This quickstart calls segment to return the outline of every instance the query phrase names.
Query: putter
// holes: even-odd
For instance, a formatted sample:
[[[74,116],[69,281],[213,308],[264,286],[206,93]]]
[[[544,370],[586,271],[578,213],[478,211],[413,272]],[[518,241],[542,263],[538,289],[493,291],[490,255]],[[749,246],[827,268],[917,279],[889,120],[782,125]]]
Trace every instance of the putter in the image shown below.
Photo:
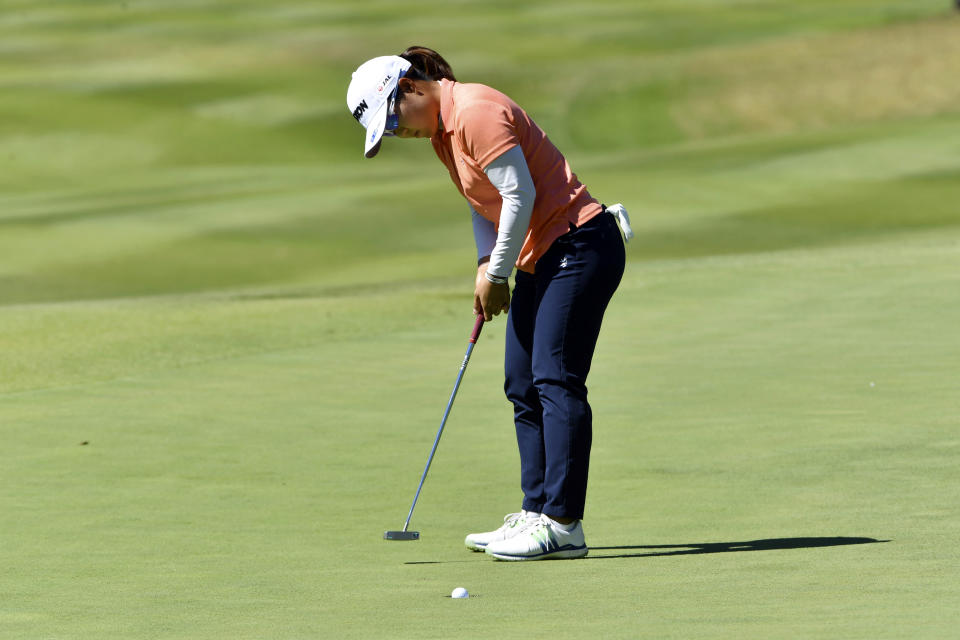
[[[425,467],[422,474],[414,499],[402,530],[396,531],[386,531],[383,536],[385,540],[404,541],[420,539],[419,531],[408,531],[409,524],[427,474],[433,459],[446,422],[470,358],[473,349],[480,335],[484,321],[483,315],[478,315],[470,337],[465,356],[459,370],[455,385],[449,399]]]

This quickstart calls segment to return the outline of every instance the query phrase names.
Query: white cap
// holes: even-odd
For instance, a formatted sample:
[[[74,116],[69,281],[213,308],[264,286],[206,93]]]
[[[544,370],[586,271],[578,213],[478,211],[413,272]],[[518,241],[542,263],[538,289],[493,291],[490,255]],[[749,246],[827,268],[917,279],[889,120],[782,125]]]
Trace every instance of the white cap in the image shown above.
[[[370,60],[361,65],[353,74],[347,93],[347,106],[351,113],[366,130],[364,157],[373,158],[379,150],[393,96],[399,80],[411,66],[410,62],[397,56],[382,56]]]

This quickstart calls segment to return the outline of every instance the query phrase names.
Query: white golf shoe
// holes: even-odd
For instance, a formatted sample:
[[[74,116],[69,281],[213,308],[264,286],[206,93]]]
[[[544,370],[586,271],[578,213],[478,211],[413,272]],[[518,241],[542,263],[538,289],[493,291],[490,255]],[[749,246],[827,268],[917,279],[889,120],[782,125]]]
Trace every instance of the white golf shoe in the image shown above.
[[[488,542],[485,552],[499,560],[514,561],[551,559],[568,559],[584,557],[588,552],[583,533],[582,522],[578,520],[570,525],[562,525],[543,514],[538,520],[518,534],[506,539]]]
[[[504,524],[496,530],[482,533],[473,533],[466,536],[465,541],[465,546],[474,551],[484,551],[490,542],[506,540],[515,536],[534,523],[539,521],[540,513],[524,511],[517,513],[511,513],[504,517]]]

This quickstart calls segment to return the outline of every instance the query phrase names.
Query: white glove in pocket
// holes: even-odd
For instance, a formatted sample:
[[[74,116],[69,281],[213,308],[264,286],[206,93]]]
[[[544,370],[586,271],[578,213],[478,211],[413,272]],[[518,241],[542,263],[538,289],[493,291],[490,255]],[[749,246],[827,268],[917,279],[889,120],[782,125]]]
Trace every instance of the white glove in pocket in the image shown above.
[[[625,242],[629,242],[634,236],[627,211],[623,205],[619,203],[606,207],[606,211],[612,214],[616,217],[624,238]]]

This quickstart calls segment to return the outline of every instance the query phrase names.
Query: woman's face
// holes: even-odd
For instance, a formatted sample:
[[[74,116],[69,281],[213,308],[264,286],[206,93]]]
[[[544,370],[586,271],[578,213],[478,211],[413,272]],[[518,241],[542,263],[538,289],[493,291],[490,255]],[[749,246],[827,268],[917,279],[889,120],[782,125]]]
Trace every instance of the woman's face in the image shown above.
[[[403,94],[402,98],[398,95],[396,110],[399,120],[399,124],[393,134],[401,138],[431,138],[439,129],[438,120],[440,109],[435,83],[416,81],[406,78],[401,78],[399,82],[399,93]]]

